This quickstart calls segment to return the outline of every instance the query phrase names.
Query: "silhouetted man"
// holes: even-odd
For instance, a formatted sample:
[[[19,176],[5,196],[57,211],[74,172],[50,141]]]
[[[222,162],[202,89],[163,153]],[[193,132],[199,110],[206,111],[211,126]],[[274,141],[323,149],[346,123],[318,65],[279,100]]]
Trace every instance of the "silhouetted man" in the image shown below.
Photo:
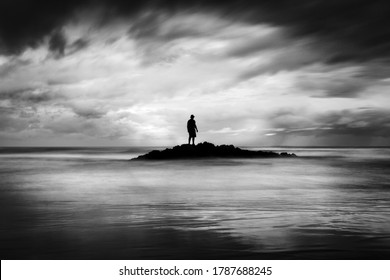
[[[187,128],[189,135],[188,144],[190,144],[192,138],[192,144],[195,145],[195,142],[196,132],[198,132],[198,131],[195,120],[194,119],[194,115],[191,115],[190,118],[187,123]]]

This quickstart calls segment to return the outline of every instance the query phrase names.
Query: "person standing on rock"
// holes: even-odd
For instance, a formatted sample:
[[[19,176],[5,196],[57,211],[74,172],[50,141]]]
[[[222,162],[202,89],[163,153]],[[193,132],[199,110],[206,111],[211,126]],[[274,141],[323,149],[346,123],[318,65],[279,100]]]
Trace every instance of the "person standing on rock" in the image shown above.
[[[187,130],[189,134],[188,144],[190,144],[192,138],[192,144],[195,145],[195,142],[196,132],[198,132],[198,131],[195,120],[194,119],[194,115],[191,115],[190,118],[187,123]]]

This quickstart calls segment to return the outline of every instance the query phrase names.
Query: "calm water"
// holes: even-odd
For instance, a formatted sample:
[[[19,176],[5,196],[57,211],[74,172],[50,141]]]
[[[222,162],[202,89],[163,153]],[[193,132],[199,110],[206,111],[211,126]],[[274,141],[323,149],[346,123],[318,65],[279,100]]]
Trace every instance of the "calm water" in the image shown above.
[[[150,150],[150,148],[45,148],[1,148],[0,154],[0,259],[371,259],[390,259],[390,149],[316,149],[304,148],[286,150],[295,153],[300,157],[293,159],[253,159],[139,162],[130,162],[129,159]]]

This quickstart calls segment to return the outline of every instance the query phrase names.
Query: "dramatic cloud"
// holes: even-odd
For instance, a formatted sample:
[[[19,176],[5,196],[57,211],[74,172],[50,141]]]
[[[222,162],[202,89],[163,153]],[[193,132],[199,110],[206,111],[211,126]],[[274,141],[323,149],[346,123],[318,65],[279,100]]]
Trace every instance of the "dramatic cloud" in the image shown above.
[[[390,34],[389,5],[384,1],[286,1],[282,0],[270,1],[243,0],[239,1],[186,1],[164,0],[157,1],[91,0],[54,2],[46,0],[0,1],[0,81],[0,145],[171,145],[186,141],[185,122],[190,114],[195,114],[200,131],[198,141],[251,145],[390,145],[389,124],[390,56]]]
[[[58,31],[51,35],[49,42],[49,50],[53,52],[55,56],[60,57],[61,57],[64,55],[66,44],[66,39],[63,34],[59,31]]]
[[[313,1],[309,0],[289,1],[279,0],[273,1],[239,0],[216,1],[196,0],[181,1],[177,0],[150,1],[138,0],[133,1],[113,0],[69,0],[65,1],[33,0],[16,1],[10,0],[3,0],[0,5],[2,16],[0,20],[0,36],[2,43],[2,51],[6,53],[18,52],[27,46],[35,46],[45,37],[64,24],[77,11],[94,7],[101,7],[107,11],[101,19],[102,25],[116,15],[127,16],[133,16],[148,10],[168,13],[172,15],[180,11],[196,10],[213,12],[228,19],[245,21],[255,23],[262,23],[288,27],[295,36],[315,36],[328,41],[337,51],[329,61],[334,62],[349,60],[362,60],[374,57],[381,57],[389,55],[390,47],[388,40],[390,33],[390,20],[388,16],[390,9],[389,1],[381,1],[345,0],[339,1],[327,0]],[[181,36],[181,32],[185,33],[185,29],[165,34],[172,37]],[[147,29],[152,33],[153,29]]]

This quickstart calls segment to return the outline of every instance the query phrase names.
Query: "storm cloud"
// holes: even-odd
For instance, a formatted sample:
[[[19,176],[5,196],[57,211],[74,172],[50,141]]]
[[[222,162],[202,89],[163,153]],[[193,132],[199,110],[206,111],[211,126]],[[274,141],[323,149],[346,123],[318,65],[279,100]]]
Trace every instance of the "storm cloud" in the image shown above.
[[[0,40],[2,53],[17,53],[29,46],[34,47],[47,36],[71,19],[78,11],[90,9],[92,7],[101,7],[106,11],[101,18],[101,23],[103,24],[118,16],[133,17],[145,11],[164,12],[172,15],[181,11],[197,10],[211,12],[231,21],[242,21],[288,27],[292,36],[311,36],[327,42],[334,50],[334,54],[327,60],[332,63],[353,60],[365,60],[377,57],[387,57],[390,53],[390,44],[388,40],[390,33],[390,20],[388,16],[390,12],[390,4],[386,1],[341,0],[343,1],[327,0],[314,1],[306,0],[287,1],[283,0],[267,1],[245,0],[211,1],[197,1],[193,0],[185,1],[172,0],[154,1],[137,0],[133,1],[113,0],[70,0],[66,1],[32,0],[15,1],[11,0],[5,0],[0,3],[2,14],[0,18]],[[61,50],[62,39],[58,33],[54,33],[53,42],[53,48]],[[168,36],[174,37],[190,34],[185,29],[172,32]],[[154,32],[151,26],[148,32]]]
[[[200,129],[199,140],[250,145],[349,145],[354,136],[357,143],[367,145],[390,145],[389,120],[385,115],[389,113],[390,67],[390,5],[385,1],[370,2],[357,0],[328,1],[290,0],[260,1],[250,0],[206,1],[150,0],[146,1],[104,0],[75,0],[55,2],[46,0],[0,1],[0,97],[1,121],[0,144],[9,145],[19,140],[21,144],[44,143],[50,145],[72,143],[78,145],[177,144],[187,137],[183,125],[190,114],[196,114]]]

